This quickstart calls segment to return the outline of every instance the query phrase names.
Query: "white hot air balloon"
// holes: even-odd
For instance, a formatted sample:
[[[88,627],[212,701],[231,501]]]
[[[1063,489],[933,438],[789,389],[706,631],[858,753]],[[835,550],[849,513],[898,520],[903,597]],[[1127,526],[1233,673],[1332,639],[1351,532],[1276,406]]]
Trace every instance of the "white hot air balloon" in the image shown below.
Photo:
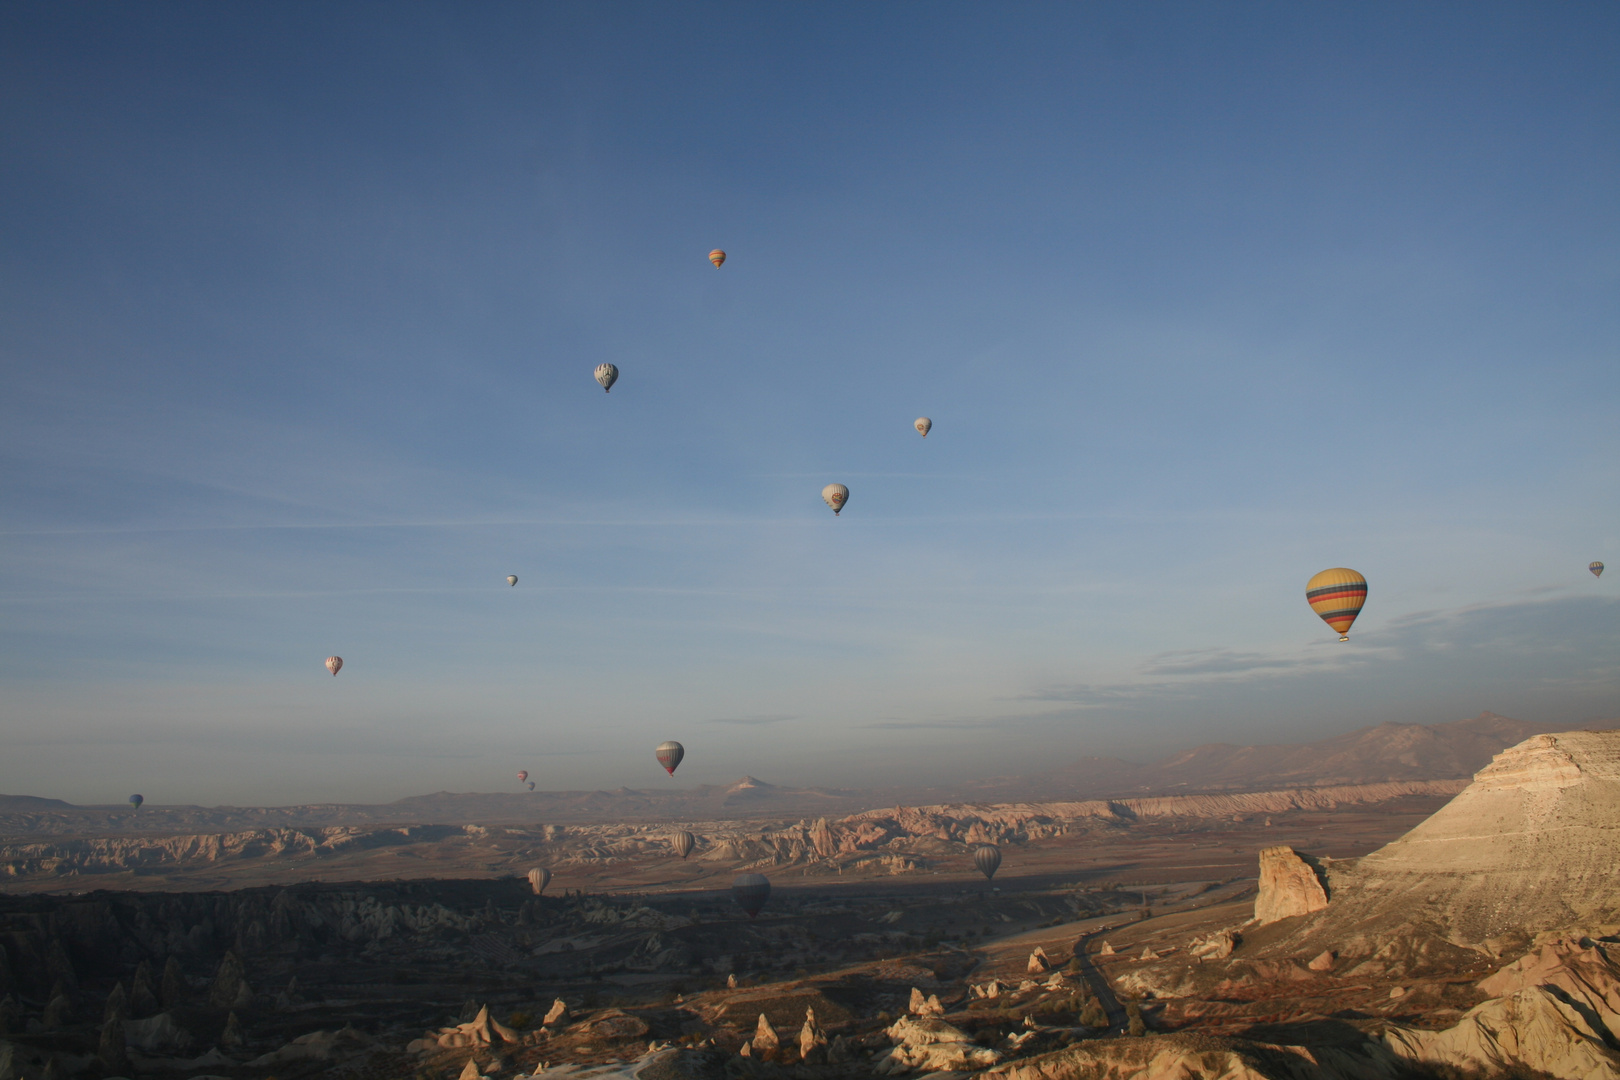
[[[527,877],[534,895],[542,895],[552,876],[550,870],[546,868],[536,867],[529,871]]]
[[[336,676],[342,667],[344,662],[342,658],[338,656],[330,656],[325,660],[325,665],[332,675]]]
[[[827,505],[834,510],[835,516],[839,514],[846,503],[849,496],[848,488],[841,484],[833,483],[826,486],[822,491],[822,496]]]
[[[605,392],[609,392],[619,376],[619,372],[616,366],[610,363],[602,363],[595,368],[595,379],[603,388]]]
[[[931,429],[932,425],[931,419],[924,417],[920,417],[913,422],[915,428],[921,436],[926,437]]]
[[[518,577],[515,575],[508,575],[506,579],[510,587],[511,586],[515,586],[518,581]]]

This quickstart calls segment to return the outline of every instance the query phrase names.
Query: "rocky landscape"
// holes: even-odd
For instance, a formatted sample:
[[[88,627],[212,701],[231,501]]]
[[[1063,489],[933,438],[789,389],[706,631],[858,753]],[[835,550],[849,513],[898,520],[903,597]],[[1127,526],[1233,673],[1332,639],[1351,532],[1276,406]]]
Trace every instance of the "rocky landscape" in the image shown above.
[[[667,826],[397,827],[398,841],[366,847],[380,829],[294,830],[279,853],[258,832],[245,839],[90,837],[12,841],[5,856],[16,883],[0,901],[0,1078],[371,1078],[641,1077],[650,1080],[979,1074],[1004,1080],[1128,1077],[1620,1077],[1620,854],[1620,731],[1536,735],[1500,753],[1467,784],[1425,781],[1139,799],[897,807],[789,823],[707,822],[689,860],[669,852]],[[487,858],[478,876],[404,872],[391,881],[244,884],[276,868],[376,868],[377,851],[410,852],[432,871]],[[747,919],[725,889],[733,873],[753,867],[776,886],[760,916]],[[1005,859],[993,886],[972,875],[965,853],[980,841],[1001,844]],[[213,872],[231,879],[230,891],[165,891],[162,882]],[[538,860],[555,874],[541,892],[517,873]],[[466,849],[433,865],[433,849]]]

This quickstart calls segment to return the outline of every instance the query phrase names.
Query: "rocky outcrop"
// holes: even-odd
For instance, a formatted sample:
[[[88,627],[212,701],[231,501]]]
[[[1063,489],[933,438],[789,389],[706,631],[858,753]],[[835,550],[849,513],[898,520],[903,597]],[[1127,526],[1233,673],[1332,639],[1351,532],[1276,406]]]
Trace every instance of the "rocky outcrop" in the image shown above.
[[[981,1074],[981,1080],[1395,1080],[1409,1072],[1396,1057],[1373,1042],[1308,1047],[1193,1035],[1167,1035],[1089,1041],[1063,1050],[1003,1065]]]
[[[929,1073],[945,1071],[967,1072],[993,1065],[1002,1057],[998,1051],[978,1046],[963,1032],[939,1019],[917,1019],[902,1017],[884,1032],[894,1044],[888,1053],[877,1060],[872,1069],[879,1076],[909,1070],[921,1073]]]
[[[751,868],[837,864],[841,870],[907,874],[929,866],[919,854],[939,852],[938,844],[1019,844],[1062,836],[1080,828],[1127,827],[1135,820],[1166,817],[1223,818],[1374,803],[1416,795],[1454,794],[1462,781],[1406,781],[1251,793],[1058,802],[935,805],[877,810],[829,821],[827,817],[769,828],[736,819],[705,823],[705,848],[693,858]],[[120,819],[116,835],[0,843],[0,877],[19,881],[137,873],[148,875],[194,868],[257,867],[276,862],[294,866],[391,848],[393,855],[430,847],[439,860],[448,845],[463,845],[467,860],[483,869],[503,856],[524,867],[543,856],[548,866],[605,865],[657,857],[668,851],[668,825],[596,824],[515,828],[480,825],[357,825],[265,827],[226,832],[147,835],[132,832],[136,823]],[[154,828],[164,828],[162,816],[147,816]],[[279,811],[252,812],[272,819]]]
[[[1620,730],[1537,735],[1501,753],[1459,795],[1407,834],[1357,861],[1322,861],[1332,903],[1283,947],[1297,950],[1353,937],[1390,939],[1413,932],[1496,954],[1513,942],[1528,943],[1533,937],[1607,933],[1620,927],[1620,891],[1612,887],[1620,872]]]
[[[756,1055],[766,1055],[774,1052],[779,1049],[781,1042],[780,1037],[766,1015],[762,1012],[758,1017],[755,1032],[750,1042],[751,1047]]]
[[[1480,982],[1480,989],[1497,996],[1469,1010],[1457,1024],[1440,1032],[1393,1026],[1384,1033],[1384,1041],[1397,1055],[1427,1065],[1488,1074],[1536,1072],[1558,1077],[1620,1077],[1620,1038],[1620,966],[1601,945],[1558,942],[1549,944]]]
[[[1254,920],[1262,925],[1324,909],[1328,906],[1328,896],[1312,865],[1289,846],[1276,846],[1259,851],[1259,882],[1254,911]]]

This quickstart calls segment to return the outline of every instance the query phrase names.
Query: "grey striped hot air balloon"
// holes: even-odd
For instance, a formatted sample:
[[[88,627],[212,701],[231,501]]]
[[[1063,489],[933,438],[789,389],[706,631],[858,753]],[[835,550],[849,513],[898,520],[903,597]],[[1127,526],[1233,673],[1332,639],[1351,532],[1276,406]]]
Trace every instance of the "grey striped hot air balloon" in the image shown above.
[[[548,868],[536,867],[529,871],[527,877],[534,895],[542,895],[552,876]]]
[[[695,835],[689,831],[683,830],[677,830],[672,836],[671,840],[673,849],[683,860],[687,858],[695,848]]]
[[[1001,863],[1001,854],[997,846],[990,844],[981,844],[973,851],[973,860],[977,869],[989,880],[993,878]]]
[[[672,776],[684,757],[684,748],[681,743],[672,740],[661,743],[655,750],[655,756],[659,763]]]
[[[602,363],[595,368],[595,379],[603,388],[605,392],[609,392],[619,376],[619,372],[616,366],[610,363]]]

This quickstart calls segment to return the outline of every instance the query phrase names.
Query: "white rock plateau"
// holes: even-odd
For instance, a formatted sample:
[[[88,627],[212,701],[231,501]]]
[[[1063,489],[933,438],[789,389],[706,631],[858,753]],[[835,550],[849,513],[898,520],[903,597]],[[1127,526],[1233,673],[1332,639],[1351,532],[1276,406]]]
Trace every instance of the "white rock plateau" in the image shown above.
[[[1324,862],[1330,902],[1319,920],[1362,927],[1397,921],[1426,926],[1459,945],[1482,946],[1504,936],[1604,935],[1620,928],[1620,823],[1620,730],[1537,735],[1502,752],[1453,800],[1406,835],[1355,862]]]

